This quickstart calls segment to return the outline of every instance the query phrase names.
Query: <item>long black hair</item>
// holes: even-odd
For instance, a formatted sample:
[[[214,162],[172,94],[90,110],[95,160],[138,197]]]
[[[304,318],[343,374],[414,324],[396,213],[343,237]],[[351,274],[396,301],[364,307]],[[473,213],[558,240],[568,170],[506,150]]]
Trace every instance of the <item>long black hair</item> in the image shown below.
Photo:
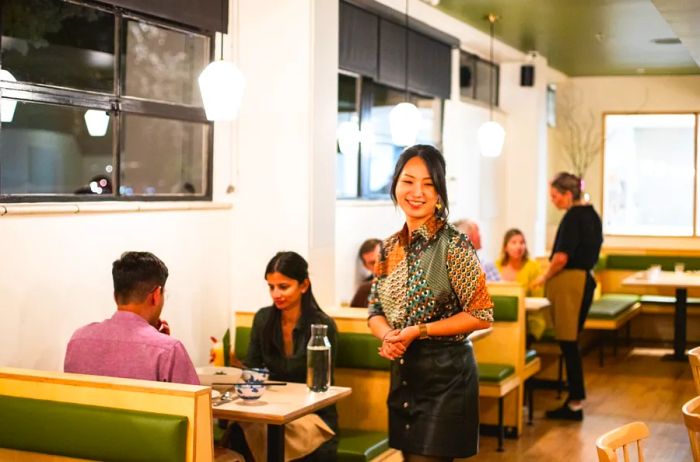
[[[277,272],[302,284],[309,279],[308,264],[302,256],[292,251],[283,251],[277,253],[268,263],[265,270],[265,277],[273,273]],[[280,322],[280,315],[279,310],[275,310],[273,316],[270,316],[263,330],[264,334],[263,339],[263,347],[267,352],[282,354],[281,346],[274,343],[274,334],[275,324]],[[313,294],[310,279],[308,289],[302,294],[301,301],[301,317],[304,319],[312,319],[315,312],[322,311],[317,302]],[[310,334],[309,329],[305,329],[306,341]]]
[[[407,162],[414,157],[419,157],[424,161],[436,191],[439,197],[441,206],[435,213],[441,218],[447,218],[449,208],[446,181],[446,167],[445,160],[441,152],[433,146],[429,145],[415,145],[405,149],[400,156],[396,164],[391,186],[390,195],[394,203],[397,204],[396,189],[400,176]]]

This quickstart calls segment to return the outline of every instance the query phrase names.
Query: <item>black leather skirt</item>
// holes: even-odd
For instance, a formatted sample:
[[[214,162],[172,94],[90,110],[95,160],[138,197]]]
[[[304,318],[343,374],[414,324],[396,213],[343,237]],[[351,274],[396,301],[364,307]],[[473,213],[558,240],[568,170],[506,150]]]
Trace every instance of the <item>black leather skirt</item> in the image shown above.
[[[478,452],[479,413],[478,408],[478,373],[472,349],[471,342],[453,342],[430,340],[416,340],[409,347],[403,358],[392,362],[390,391],[387,402],[389,410],[389,443],[391,447],[412,454],[457,458],[473,456]]]

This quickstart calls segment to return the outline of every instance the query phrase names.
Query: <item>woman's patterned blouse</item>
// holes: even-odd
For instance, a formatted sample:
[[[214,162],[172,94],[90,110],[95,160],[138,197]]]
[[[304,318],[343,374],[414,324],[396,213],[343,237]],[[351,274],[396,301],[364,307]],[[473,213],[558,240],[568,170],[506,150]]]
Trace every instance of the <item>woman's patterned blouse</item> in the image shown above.
[[[385,317],[391,327],[400,329],[408,326],[440,320],[464,311],[480,320],[493,321],[493,303],[486,289],[485,278],[474,249],[467,237],[453,226],[438,218],[432,218],[413,232],[409,243],[407,226],[384,241],[369,298],[369,318],[380,315]],[[440,340],[461,341],[467,336],[462,334],[451,337],[439,337]]]

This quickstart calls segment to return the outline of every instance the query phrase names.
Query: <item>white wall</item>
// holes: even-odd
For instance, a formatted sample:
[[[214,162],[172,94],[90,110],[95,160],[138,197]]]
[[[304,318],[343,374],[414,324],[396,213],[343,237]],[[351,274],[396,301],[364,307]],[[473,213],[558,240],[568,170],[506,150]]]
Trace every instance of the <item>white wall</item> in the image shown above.
[[[74,330],[85,324],[111,316],[115,309],[112,294],[111,263],[128,249],[152,251],[169,266],[170,276],[166,286],[167,299],[162,315],[171,325],[172,335],[183,341],[195,364],[204,364],[208,361],[209,335],[221,336],[228,322],[230,302],[227,289],[230,279],[229,246],[230,214],[228,210],[192,211],[43,215],[0,216],[0,253],[3,257],[0,267],[0,365],[51,370],[62,370],[65,347]]]
[[[591,77],[569,78],[565,84],[558,87],[558,98],[573,97],[580,102],[578,109],[582,117],[592,114],[596,121],[598,130],[602,130],[604,112],[624,112],[635,113],[686,111],[700,111],[700,76],[631,76],[629,77]],[[689,248],[700,249],[699,239],[653,238],[634,237],[630,238],[609,236],[605,238],[604,247],[609,248],[633,247],[638,248]],[[602,146],[601,151],[585,175],[586,188],[596,209],[601,212],[602,194]],[[560,170],[571,170],[557,137],[556,130],[550,129],[550,140],[552,144],[549,165],[549,176]],[[552,211],[550,206],[548,217],[548,244],[550,247],[560,215]]]
[[[323,306],[334,302],[335,194],[334,154],[335,144],[335,114],[337,102],[338,3],[320,0],[239,0],[237,6],[238,17],[235,35],[239,65],[247,79],[246,91],[237,127],[236,145],[237,159],[236,192],[234,196],[233,229],[233,307],[256,307],[271,304],[264,278],[264,266],[278,250],[294,250],[308,259],[311,268],[314,293]]]

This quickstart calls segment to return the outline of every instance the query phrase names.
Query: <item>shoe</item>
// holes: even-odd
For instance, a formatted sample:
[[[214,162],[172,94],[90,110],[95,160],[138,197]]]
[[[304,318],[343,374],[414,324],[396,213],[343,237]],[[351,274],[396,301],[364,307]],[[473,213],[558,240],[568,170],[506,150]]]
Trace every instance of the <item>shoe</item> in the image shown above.
[[[547,410],[545,414],[547,419],[553,419],[566,420],[577,421],[579,422],[583,420],[583,410],[572,410],[566,402],[562,406],[556,409],[548,411]]]

